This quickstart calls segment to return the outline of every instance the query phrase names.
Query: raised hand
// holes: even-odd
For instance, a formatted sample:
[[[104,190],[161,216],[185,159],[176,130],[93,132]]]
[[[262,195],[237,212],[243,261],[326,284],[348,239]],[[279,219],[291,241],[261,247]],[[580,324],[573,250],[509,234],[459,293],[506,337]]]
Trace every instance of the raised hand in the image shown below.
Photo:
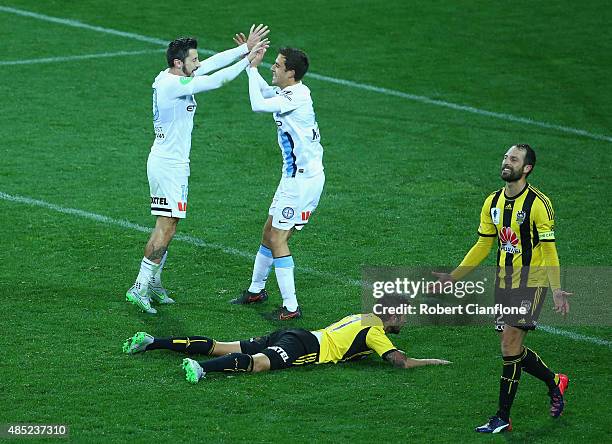
[[[432,272],[432,276],[433,275],[438,278],[438,281],[443,285],[438,286],[431,282],[428,283],[426,291],[430,294],[436,294],[440,293],[439,289],[443,287],[447,282],[454,282],[453,277],[448,273]]]
[[[248,41],[244,33],[237,33],[233,38],[233,39],[237,46],[240,46]]]
[[[269,43],[268,39],[263,39],[255,45],[248,55],[248,59],[251,64],[250,67],[255,67],[259,65],[262,61],[266,51],[269,47]]]
[[[569,304],[568,297],[574,293],[567,292],[561,289],[558,289],[553,292],[553,298],[554,306],[553,310],[565,316],[569,311]]]
[[[249,51],[251,51],[255,46],[258,43],[265,37],[268,35],[269,31],[268,26],[261,24],[260,23],[257,27],[253,24],[250,29],[248,38],[244,41],[244,34],[236,34],[236,37],[234,39],[235,42],[242,41],[242,43],[246,43]],[[235,39],[239,36],[239,40]]]

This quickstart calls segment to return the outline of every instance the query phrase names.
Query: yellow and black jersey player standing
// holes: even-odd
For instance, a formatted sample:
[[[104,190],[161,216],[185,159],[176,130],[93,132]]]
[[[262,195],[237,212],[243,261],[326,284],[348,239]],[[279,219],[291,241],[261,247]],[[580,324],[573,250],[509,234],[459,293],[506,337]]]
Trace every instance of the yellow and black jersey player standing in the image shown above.
[[[458,267],[451,273],[434,273],[443,282],[455,281],[464,277],[487,257],[494,242],[497,238],[497,268],[495,292],[495,302],[505,307],[522,307],[527,313],[515,315],[501,315],[496,318],[496,329],[500,334],[503,367],[500,382],[499,405],[498,412],[484,425],[475,429],[479,433],[496,433],[511,430],[510,411],[517,389],[522,370],[543,381],[548,387],[551,405],[550,414],[555,418],[561,415],[564,407],[563,394],[568,384],[567,375],[553,373],[533,350],[523,346],[527,331],[535,329],[549,283],[552,288],[555,310],[563,314],[569,312],[568,293],[560,288],[559,261],[555,244],[554,223],[554,212],[550,199],[539,190],[526,181],[536,164],[536,154],[528,144],[518,144],[509,148],[503,157],[500,176],[506,183],[504,187],[492,193],[486,198],[481,211],[478,232],[479,238]]]

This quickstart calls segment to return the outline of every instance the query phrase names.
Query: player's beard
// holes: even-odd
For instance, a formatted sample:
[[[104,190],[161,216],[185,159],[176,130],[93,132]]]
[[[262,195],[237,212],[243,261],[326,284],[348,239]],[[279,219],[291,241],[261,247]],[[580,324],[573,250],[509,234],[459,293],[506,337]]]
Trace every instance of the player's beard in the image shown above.
[[[520,180],[522,176],[522,168],[514,170],[509,166],[503,166],[500,172],[500,175],[501,179],[507,182],[514,182]],[[503,170],[507,167],[510,171],[509,173],[505,173]]]

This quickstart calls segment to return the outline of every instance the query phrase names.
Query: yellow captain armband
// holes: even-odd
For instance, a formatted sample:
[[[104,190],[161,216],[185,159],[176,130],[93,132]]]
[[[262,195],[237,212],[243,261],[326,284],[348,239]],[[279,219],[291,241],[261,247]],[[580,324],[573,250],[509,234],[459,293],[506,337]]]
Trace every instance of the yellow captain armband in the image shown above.
[[[548,231],[546,232],[542,232],[538,233],[539,240],[542,241],[553,241],[555,240],[555,236],[554,231]]]

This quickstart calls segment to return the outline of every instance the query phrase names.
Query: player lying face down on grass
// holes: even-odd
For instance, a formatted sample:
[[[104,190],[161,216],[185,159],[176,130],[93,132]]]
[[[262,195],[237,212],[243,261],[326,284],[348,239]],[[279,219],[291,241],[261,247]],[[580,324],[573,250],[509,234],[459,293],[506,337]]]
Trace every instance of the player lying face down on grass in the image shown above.
[[[171,337],[159,338],[140,331],[124,342],[123,351],[130,354],[160,349],[166,349],[193,355],[208,355],[216,358],[198,362],[190,358],[184,358],[183,363],[187,381],[195,384],[209,372],[260,372],[310,364],[334,363],[360,359],[374,352],[397,368],[409,368],[428,365],[450,364],[449,361],[438,359],[416,359],[408,357],[403,351],[397,349],[387,337],[389,333],[398,334],[407,320],[405,315],[365,313],[349,315],[325,328],[313,331],[297,328],[278,330],[263,336],[232,342],[221,342],[205,336]],[[383,298],[379,301],[383,307],[398,307],[407,302],[403,299],[392,295]]]

